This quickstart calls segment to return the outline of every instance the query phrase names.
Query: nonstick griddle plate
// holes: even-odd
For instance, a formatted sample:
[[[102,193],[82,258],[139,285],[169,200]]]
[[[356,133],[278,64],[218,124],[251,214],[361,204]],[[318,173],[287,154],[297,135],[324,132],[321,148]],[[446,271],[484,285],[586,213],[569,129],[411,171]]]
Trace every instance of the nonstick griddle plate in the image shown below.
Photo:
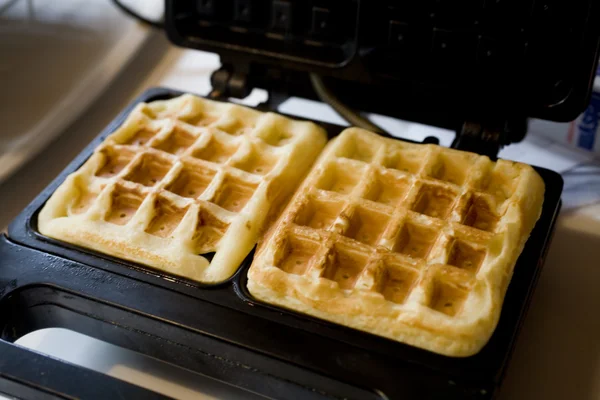
[[[42,236],[37,229],[37,214],[57,187],[88,158],[99,143],[119,126],[137,103],[175,97],[183,93],[167,89],[157,88],[146,91],[126,109],[94,140],[87,146],[59,176],[31,202],[9,227],[10,249],[28,247],[32,253],[29,264],[11,270],[13,274],[26,273],[28,278],[20,281],[16,275],[17,285],[9,290],[13,292],[25,285],[51,284],[59,290],[77,294],[99,304],[110,304],[159,321],[146,332],[158,340],[165,340],[169,332],[183,328],[189,332],[177,342],[192,349],[198,347],[192,338],[209,336],[259,355],[333,379],[341,385],[348,384],[379,391],[391,398],[434,397],[442,395],[446,398],[490,398],[500,385],[544,260],[560,205],[562,179],[557,173],[541,168],[536,169],[547,185],[542,213],[517,263],[506,296],[499,324],[487,345],[476,355],[465,358],[450,358],[376,336],[255,301],[246,290],[246,278],[252,255],[248,256],[234,277],[218,285],[204,285]],[[343,131],[342,127],[318,122],[332,137]],[[10,258],[2,258],[0,269],[5,270]],[[44,274],[37,275],[29,272],[44,267]],[[94,279],[75,272],[86,270]],[[357,397],[367,397],[373,392],[367,391]],[[179,365],[195,369],[182,361]],[[57,261],[47,266],[49,258]]]

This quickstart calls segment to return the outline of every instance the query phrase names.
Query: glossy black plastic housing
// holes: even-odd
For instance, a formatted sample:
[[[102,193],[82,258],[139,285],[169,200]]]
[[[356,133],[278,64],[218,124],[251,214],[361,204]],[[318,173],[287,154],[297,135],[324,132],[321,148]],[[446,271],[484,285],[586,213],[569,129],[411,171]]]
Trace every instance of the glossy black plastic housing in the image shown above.
[[[311,90],[305,73],[316,73],[330,78],[329,83],[340,97],[355,108],[457,129],[464,120],[521,116],[563,121],[573,120],[587,106],[597,65],[600,37],[600,3],[593,0],[467,0],[457,2],[445,0],[252,0],[186,1],[166,0],[165,26],[169,39],[176,45],[218,53],[224,66],[247,74],[249,85],[307,98]]]
[[[560,203],[562,180],[559,175],[546,169],[536,168],[547,186],[542,213],[516,265],[513,278],[507,292],[499,324],[488,344],[475,356],[464,358],[450,358],[328,322],[256,302],[246,290],[246,278],[251,254],[231,279],[219,285],[202,285],[45,237],[37,231],[37,214],[57,187],[90,156],[94,148],[121,123],[132,108],[139,102],[171,98],[182,93],[166,89],[151,89],[143,94],[109,125],[9,226],[9,239],[0,239],[0,326],[4,340],[11,341],[32,330],[50,326],[66,327],[213,377],[214,370],[206,371],[200,355],[209,353],[230,363],[243,365],[246,373],[217,375],[218,379],[275,398],[289,398],[287,390],[306,390],[314,395],[355,398],[374,398],[378,392],[390,398],[491,398],[501,383],[547,251]],[[322,124],[333,137],[341,131],[341,127]],[[262,386],[255,381],[265,382],[265,373],[274,383]]]

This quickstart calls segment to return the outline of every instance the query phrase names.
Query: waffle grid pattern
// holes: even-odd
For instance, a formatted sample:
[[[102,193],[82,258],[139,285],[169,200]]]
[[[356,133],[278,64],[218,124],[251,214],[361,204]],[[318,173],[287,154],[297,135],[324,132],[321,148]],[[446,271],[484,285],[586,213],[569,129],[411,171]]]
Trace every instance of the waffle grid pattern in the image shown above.
[[[526,184],[521,169],[526,166],[505,161],[494,163],[484,156],[447,149],[432,145],[416,145],[386,139],[362,130],[348,129],[333,142],[306,180],[307,184],[296,195],[269,239],[265,242],[250,271],[250,290],[261,297],[260,285],[273,288],[286,282],[288,297],[304,298],[305,305],[273,298],[274,292],[267,301],[273,301],[327,318],[345,308],[352,314],[353,298],[380,297],[397,312],[411,313],[418,309],[420,313],[444,315],[447,322],[455,317],[469,319],[478,301],[467,301],[471,292],[481,290],[481,281],[487,281],[491,269],[496,268],[495,258],[504,257],[497,245],[498,237],[504,237],[511,216],[505,217],[520,185]],[[270,265],[286,273],[276,284],[258,270],[269,270]],[[329,288],[328,292],[315,290],[319,285]],[[330,298],[328,306],[321,306],[325,298]],[[358,314],[376,309],[362,310],[357,306]]]
[[[110,232],[123,235],[133,242],[130,251],[135,253],[136,248],[146,248],[151,252],[155,246],[174,249],[180,244],[179,251],[188,252],[195,260],[196,268],[180,264],[187,260],[175,257],[168,270],[201,281],[223,279],[232,274],[255,243],[267,217],[269,208],[284,200],[310,164],[295,163],[292,157],[309,146],[315,147],[304,157],[312,162],[325,143],[324,133],[312,124],[296,122],[273,114],[264,114],[236,105],[212,102],[191,96],[183,96],[175,100],[138,105],[124,125],[107,138],[88,161],[65,185],[77,193],[57,217],[78,217],[82,220],[99,221],[110,224]],[[209,258],[221,264],[206,274]],[[149,259],[145,262],[160,269],[162,261]],[[230,238],[224,246],[220,246],[226,235]],[[284,177],[292,182],[285,184],[280,182]],[[234,242],[242,249],[230,249]]]

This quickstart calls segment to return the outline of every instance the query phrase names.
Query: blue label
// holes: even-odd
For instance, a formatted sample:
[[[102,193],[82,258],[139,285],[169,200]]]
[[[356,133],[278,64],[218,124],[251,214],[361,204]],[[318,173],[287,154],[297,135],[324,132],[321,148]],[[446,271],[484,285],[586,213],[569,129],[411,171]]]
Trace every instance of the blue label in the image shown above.
[[[589,105],[583,114],[578,129],[579,129],[578,146],[585,149],[592,150],[594,147],[596,133],[600,116],[600,93],[593,93]]]

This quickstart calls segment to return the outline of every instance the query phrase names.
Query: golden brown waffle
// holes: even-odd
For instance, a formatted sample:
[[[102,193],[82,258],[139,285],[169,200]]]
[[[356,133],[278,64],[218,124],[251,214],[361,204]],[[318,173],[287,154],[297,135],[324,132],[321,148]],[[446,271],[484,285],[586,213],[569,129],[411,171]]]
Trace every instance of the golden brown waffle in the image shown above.
[[[517,258],[541,212],[544,190],[543,181],[530,166],[501,160],[494,164],[486,157],[431,145],[410,144],[386,138],[353,127],[346,130],[329,144],[277,223],[273,225],[257,252],[249,272],[248,289],[257,299],[450,356],[467,356],[478,352],[488,340],[497,324],[503,299]]]
[[[138,262],[201,282],[219,282],[233,274],[256,243],[261,233],[277,216],[327,142],[324,131],[312,123],[295,121],[272,113],[262,113],[237,105],[204,100],[189,94],[170,100],[138,105],[123,124],[100,145],[84,165],[64,181],[48,201],[39,215],[39,229],[42,234],[93,249],[116,257]]]

